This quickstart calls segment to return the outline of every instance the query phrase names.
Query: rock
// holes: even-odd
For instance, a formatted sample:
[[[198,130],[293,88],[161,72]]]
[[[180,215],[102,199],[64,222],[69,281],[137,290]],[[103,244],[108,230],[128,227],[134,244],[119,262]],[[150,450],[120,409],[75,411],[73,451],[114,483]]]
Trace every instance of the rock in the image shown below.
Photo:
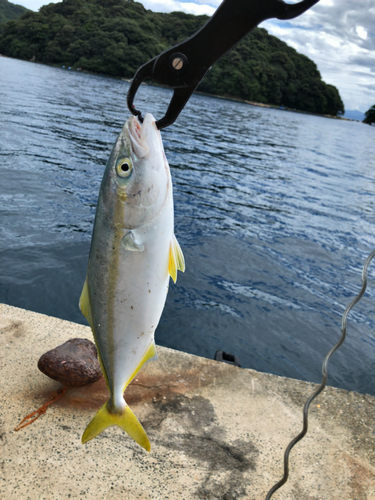
[[[74,338],[42,355],[38,362],[38,367],[40,371],[52,379],[60,382],[66,386],[82,386],[97,381],[102,375],[95,345],[90,341],[86,339]]]

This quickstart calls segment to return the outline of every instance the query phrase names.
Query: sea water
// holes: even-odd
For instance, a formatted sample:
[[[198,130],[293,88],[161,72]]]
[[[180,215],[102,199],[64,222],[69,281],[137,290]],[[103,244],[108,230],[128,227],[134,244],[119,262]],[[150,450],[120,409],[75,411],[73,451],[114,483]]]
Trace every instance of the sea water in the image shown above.
[[[375,128],[360,123],[265,108],[218,98],[194,95],[174,125],[161,132],[174,183],[175,231],[186,258],[186,274],[179,273],[177,285],[171,285],[166,305],[156,336],[156,343],[213,359],[216,349],[237,355],[244,367],[315,382],[320,381],[323,356],[339,340],[343,310],[360,290],[362,264],[375,245]],[[130,84],[125,81],[0,57],[0,302],[85,324],[77,305],[85,275],[96,204],[102,175],[114,141],[129,115],[125,98]],[[375,395],[375,274],[370,266],[369,288],[364,299],[349,315],[347,340],[329,364],[329,384]],[[143,85],[137,95],[136,107],[161,119],[173,95],[170,90]]]

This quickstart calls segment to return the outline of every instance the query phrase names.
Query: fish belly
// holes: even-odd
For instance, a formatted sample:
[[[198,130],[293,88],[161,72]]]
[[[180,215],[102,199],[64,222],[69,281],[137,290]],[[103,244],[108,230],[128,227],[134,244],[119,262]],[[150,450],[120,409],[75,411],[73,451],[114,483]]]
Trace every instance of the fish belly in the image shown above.
[[[107,381],[115,406],[123,404],[123,392],[126,386],[141,367],[141,362],[150,346],[154,341],[154,333],[160,319],[165,303],[169,283],[168,266],[169,248],[173,235],[173,217],[170,221],[170,211],[165,209],[148,226],[132,231],[142,250],[134,251],[127,250],[121,242],[125,235],[115,227],[101,229],[97,227],[100,237],[95,239],[95,233],[90,254],[88,273],[88,284],[95,338]]]

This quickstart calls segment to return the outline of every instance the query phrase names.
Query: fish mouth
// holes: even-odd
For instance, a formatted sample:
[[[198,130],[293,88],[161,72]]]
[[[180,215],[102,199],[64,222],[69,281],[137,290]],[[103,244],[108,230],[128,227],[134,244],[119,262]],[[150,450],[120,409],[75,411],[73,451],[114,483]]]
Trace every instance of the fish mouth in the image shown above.
[[[139,159],[143,158],[149,154],[149,148],[145,140],[145,135],[141,125],[138,120],[136,116],[131,116],[128,121],[128,127],[129,136],[133,152]]]

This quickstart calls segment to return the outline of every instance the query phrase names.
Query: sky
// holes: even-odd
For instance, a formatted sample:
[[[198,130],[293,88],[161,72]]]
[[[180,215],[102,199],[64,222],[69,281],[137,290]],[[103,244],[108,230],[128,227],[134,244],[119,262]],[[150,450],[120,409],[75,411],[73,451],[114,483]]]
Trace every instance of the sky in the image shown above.
[[[358,110],[364,112],[375,104],[375,0],[319,0],[321,1],[296,19],[288,21],[269,20],[260,24],[270,33],[276,36],[301,53],[307,56],[316,63],[324,81],[337,87],[344,102],[345,110]],[[143,4],[146,8],[156,12],[163,12],[182,11],[187,13],[212,15],[221,1],[217,0],[179,0],[142,0]],[[42,0],[15,0],[11,3],[18,3],[36,12],[41,6],[51,2]]]

